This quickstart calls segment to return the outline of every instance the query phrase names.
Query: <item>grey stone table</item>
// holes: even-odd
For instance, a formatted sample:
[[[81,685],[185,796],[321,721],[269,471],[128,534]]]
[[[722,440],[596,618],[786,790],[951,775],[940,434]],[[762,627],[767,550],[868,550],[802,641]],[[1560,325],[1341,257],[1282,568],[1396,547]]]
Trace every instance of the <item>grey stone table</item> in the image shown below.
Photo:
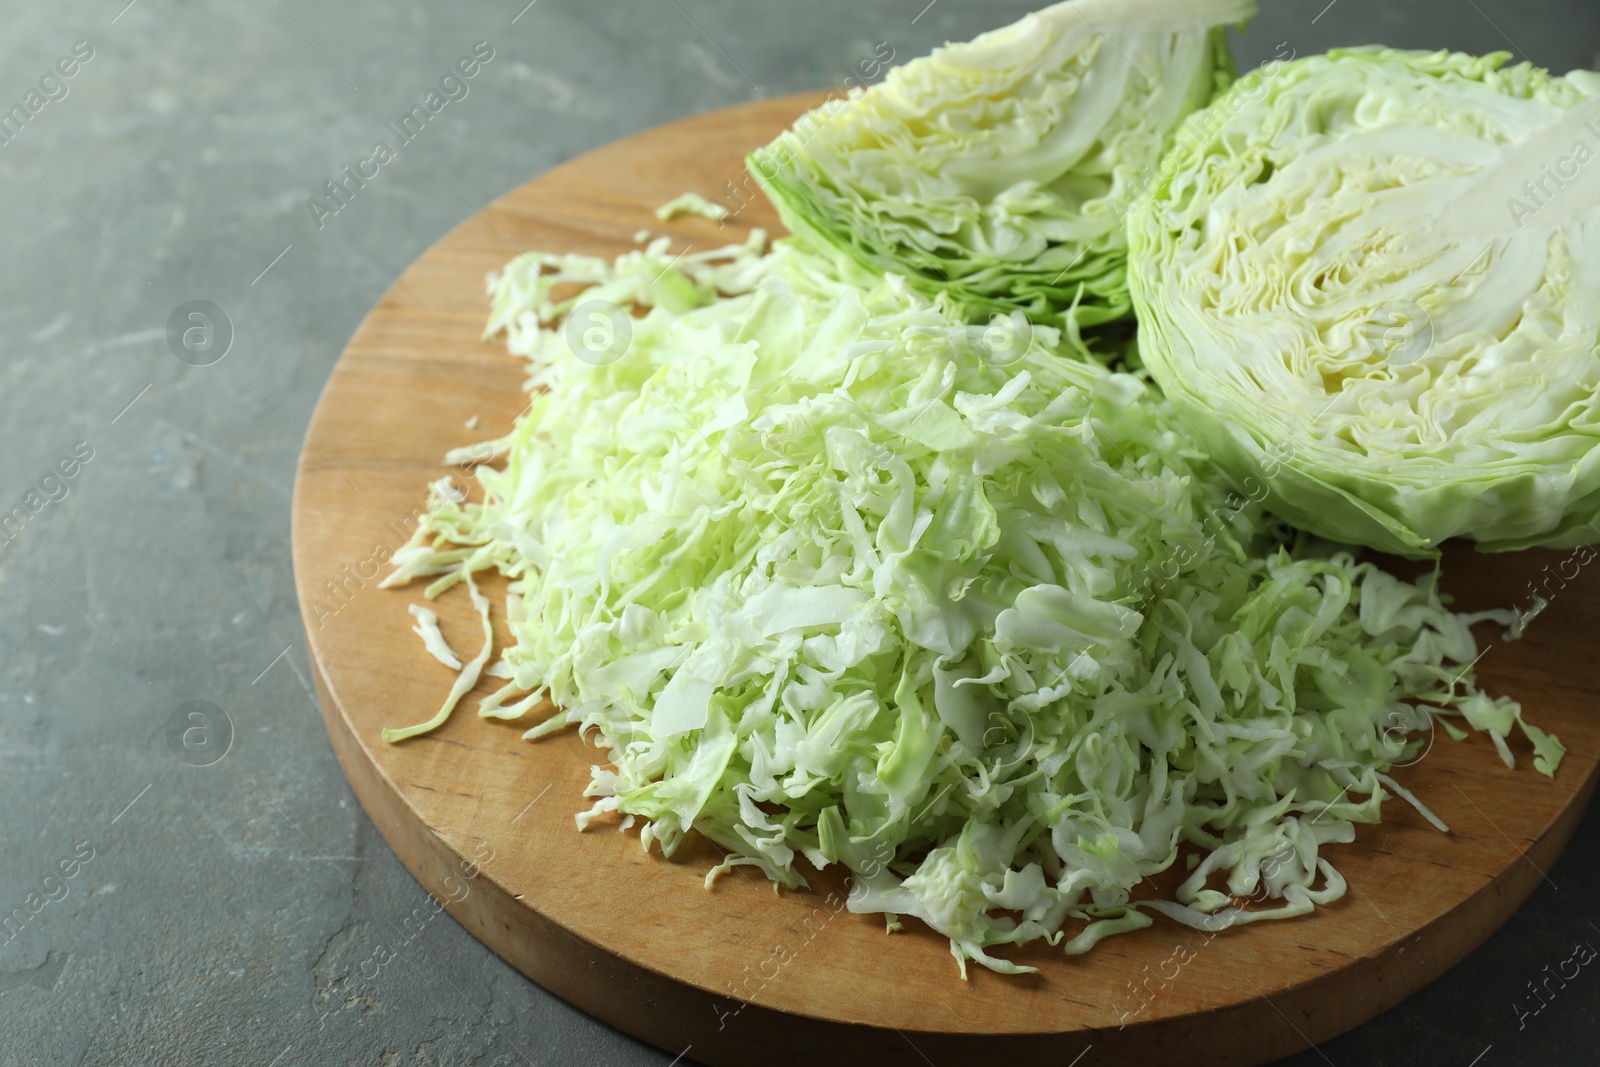
[[[757,97],[839,84],[883,41],[908,57],[1023,14],[1027,2],[822,0],[786,5],[680,0],[627,2],[328,0],[12,0],[0,5],[0,110],[23,104],[29,118],[0,144],[0,512],[22,505],[30,518],[0,540],[0,916],[22,914],[0,933],[0,1064],[667,1064],[672,1058],[588,1018],[530,984],[445,916],[397,947],[389,924],[426,900],[351,797],[314,709],[289,566],[288,507],[301,433],[330,369],[362,315],[411,260],[476,206],[577,153],[665,121]],[[1527,987],[1582,940],[1600,941],[1600,827],[1591,816],[1545,884],[1503,930],[1441,981],[1381,1018],[1290,1063],[1500,1065],[1592,1062],[1600,1042],[1600,974],[1582,972],[1533,1016]],[[1512,51],[1556,70],[1600,64],[1600,11],[1591,0],[1272,0],[1237,45],[1242,64],[1349,43]],[[335,213],[307,205],[481,40],[493,56],[435,119]],[[183,303],[216,303],[232,323],[226,359],[197,367],[173,357],[166,324]]]

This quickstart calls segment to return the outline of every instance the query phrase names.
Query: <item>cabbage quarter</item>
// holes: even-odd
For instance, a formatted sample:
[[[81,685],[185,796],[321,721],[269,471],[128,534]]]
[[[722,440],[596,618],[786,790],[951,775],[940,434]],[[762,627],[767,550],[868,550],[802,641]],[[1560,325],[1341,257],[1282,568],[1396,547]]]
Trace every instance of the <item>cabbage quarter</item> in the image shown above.
[[[1181,120],[1231,82],[1234,72],[1223,29],[1255,15],[1255,0],[1076,0],[1042,9],[1013,24],[893,68],[882,83],[824,103],[747,161],[787,227],[830,255],[869,289],[883,273],[899,274],[929,298],[947,292],[972,322],[1021,311],[1037,321],[1088,327],[1127,317],[1125,217]]]
[[[1600,540],[1600,458],[1596,388],[1600,381],[1600,74],[1580,70],[1559,78],[1500,53],[1482,57],[1369,48],[1337,51],[1255,71],[1182,127],[1147,200],[1130,213],[1130,289],[1141,328],[1140,354],[1199,444],[1237,481],[1263,478],[1270,507],[1287,520],[1325,536],[1410,556],[1429,556],[1448,537],[1463,536],[1494,552],[1538,545],[1568,547]]]

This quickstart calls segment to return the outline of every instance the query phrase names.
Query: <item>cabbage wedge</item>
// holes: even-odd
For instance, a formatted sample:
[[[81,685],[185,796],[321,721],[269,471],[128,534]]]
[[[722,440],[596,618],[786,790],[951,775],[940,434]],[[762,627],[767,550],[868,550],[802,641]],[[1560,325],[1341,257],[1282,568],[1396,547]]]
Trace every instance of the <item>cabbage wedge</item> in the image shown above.
[[[749,168],[789,226],[860,274],[864,285],[883,273],[899,273],[924,294],[948,293],[971,322],[1018,310],[1037,320],[1091,326],[1127,316],[1125,214],[1141,193],[1177,123],[1227,85],[1234,73],[1223,30],[1254,15],[1255,0],[1074,0],[1043,9],[1013,24],[891,69],[882,83],[829,101],[748,159]]]

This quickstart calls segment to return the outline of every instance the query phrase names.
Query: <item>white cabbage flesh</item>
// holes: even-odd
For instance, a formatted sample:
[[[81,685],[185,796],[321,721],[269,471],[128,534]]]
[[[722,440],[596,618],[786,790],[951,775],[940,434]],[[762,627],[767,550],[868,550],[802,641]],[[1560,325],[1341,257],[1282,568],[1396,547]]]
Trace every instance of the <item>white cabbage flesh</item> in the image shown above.
[[[1435,716],[1459,718],[1503,742],[1521,723],[1519,706],[1476,689],[1469,621],[1442,606],[1431,574],[1415,584],[1293,536],[1248,499],[1228,493],[1173,428],[1170,410],[1138,379],[1083,360],[1057,330],[1037,327],[1006,346],[892,276],[865,290],[839,281],[819,258],[789,243],[763,258],[750,247],[672,257],[658,244],[611,264],[581,256],[523,256],[495,279],[493,325],[530,364],[529,406],[508,435],[482,448],[473,498],[434,492],[428,514],[386,585],[428,575],[430,597],[487,569],[509,578],[499,689],[483,700],[479,714],[511,719],[541,715],[528,737],[573,727],[595,734],[611,766],[595,766],[582,826],[613,812],[669,855],[695,830],[740,863],[754,864],[782,886],[804,885],[806,865],[846,867],[854,911],[916,917],[950,938],[955,957],[1002,971],[1028,970],[999,951],[1041,938],[1075,953],[1160,915],[1207,929],[1300,914],[1345,892],[1323,848],[1378,818],[1391,766],[1416,755]],[[596,297],[639,306],[625,350],[597,361],[559,320]],[[1182,857],[1197,864],[1172,898],[1150,899],[1147,880]],[[1561,753],[1554,739],[1523,726],[1549,772]],[[441,725],[455,698],[430,722],[385,736],[400,739]],[[593,288],[558,302],[553,291],[577,280]]]
[[[1069,0],[1030,14],[1018,22],[893,68],[882,83],[827,102],[748,160],[751,169],[787,225],[871,280],[893,271],[927,294],[949,292],[967,317],[980,321],[1018,309],[1041,321],[1064,315],[1084,327],[1127,316],[1125,217],[1179,122],[1228,83],[1234,71],[1222,30],[1255,14],[1255,0]]]
[[[1600,74],[1580,70],[1558,79],[1526,64],[1506,67],[1507,57],[1356,49],[1274,65],[1250,74],[1182,127],[1148,199],[1130,216],[1130,284],[1140,324],[1139,353],[1196,440],[1241,485],[1263,480],[1276,513],[1323,536],[1409,555],[1430,555],[1446,537],[1471,537],[1486,551],[1600,541],[1600,161]]]

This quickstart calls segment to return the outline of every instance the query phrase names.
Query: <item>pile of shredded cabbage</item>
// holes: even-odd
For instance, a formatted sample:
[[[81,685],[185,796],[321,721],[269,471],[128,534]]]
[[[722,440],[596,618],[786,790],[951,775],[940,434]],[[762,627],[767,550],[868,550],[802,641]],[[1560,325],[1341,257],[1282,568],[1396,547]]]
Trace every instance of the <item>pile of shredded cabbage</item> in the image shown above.
[[[534,739],[571,726],[595,733],[611,764],[595,767],[580,825],[612,812],[669,856],[692,828],[727,854],[715,873],[746,863],[787,888],[805,885],[802,862],[852,871],[851,911],[915,917],[948,937],[955,957],[1007,973],[1029,970],[995,951],[1042,938],[1072,954],[1160,915],[1203,930],[1305,913],[1346,891],[1321,846],[1346,841],[1396,793],[1443,826],[1385,772],[1415,755],[1433,716],[1487,732],[1509,764],[1506,736],[1520,727],[1550,773],[1561,746],[1473,683],[1473,620],[1443,606],[1432,574],[1413,584],[1293,533],[1220,483],[1172,427],[1168,406],[1138,378],[1084,360],[1071,337],[1015,319],[968,327],[944,296],[932,303],[892,274],[870,290],[839,282],[821,260],[790,240],[762,256],[760,233],[746,246],[672,257],[663,238],[612,263],[584,256],[521,256],[494,280],[490,328],[530,363],[529,406],[508,436],[450,459],[497,457],[477,470],[481,501],[436,487],[427,518],[386,584],[431,576],[428,597],[465,582],[484,615],[484,644],[433,721],[385,735],[395,740],[437,727],[484,673],[505,680],[479,713],[508,719],[549,714],[525,734]],[[492,569],[510,578],[505,627],[515,641],[492,666],[488,602],[472,576]],[[1190,876],[1169,900],[1134,891],[1183,856]],[[600,344],[561,325],[576,307],[582,330],[617,330],[606,304],[647,311]]]

